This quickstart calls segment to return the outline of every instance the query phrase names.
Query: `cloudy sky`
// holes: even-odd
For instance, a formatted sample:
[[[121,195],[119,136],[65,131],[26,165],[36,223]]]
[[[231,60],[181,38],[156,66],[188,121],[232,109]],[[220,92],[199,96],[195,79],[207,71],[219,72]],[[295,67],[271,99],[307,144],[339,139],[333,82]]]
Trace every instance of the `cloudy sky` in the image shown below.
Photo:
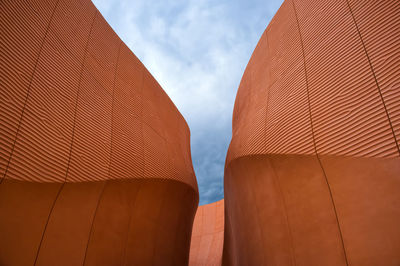
[[[207,204],[223,198],[223,176],[225,157],[231,137],[231,123],[234,100],[239,83],[248,61],[262,33],[281,4],[281,0],[156,0],[92,0],[114,30],[143,63],[164,89],[188,122],[191,133],[192,158],[199,186],[200,196],[200,204]]]

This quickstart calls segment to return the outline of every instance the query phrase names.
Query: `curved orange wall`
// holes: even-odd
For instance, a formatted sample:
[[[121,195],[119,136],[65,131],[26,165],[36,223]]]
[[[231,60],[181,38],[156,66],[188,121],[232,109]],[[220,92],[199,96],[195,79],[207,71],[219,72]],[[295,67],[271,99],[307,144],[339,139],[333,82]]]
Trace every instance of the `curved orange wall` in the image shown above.
[[[192,223],[198,202],[197,184],[192,167],[188,126],[174,105],[149,72],[113,31],[90,1],[44,1],[38,0],[16,1],[6,0],[1,3],[1,61],[0,70],[1,88],[0,115],[0,265],[77,265],[160,264],[183,265],[188,263]]]
[[[224,199],[216,202],[205,205],[199,206],[197,210],[193,225],[192,237],[191,241],[189,261],[189,265],[194,266],[216,266],[221,265],[224,233]]]
[[[400,49],[399,1],[354,1],[286,0],[263,34],[244,73],[237,95],[233,117],[233,135],[226,162],[225,177],[225,238],[223,261],[227,265],[400,265],[400,149],[400,63],[398,53]]]
[[[400,6],[395,0],[368,3],[351,1],[285,1],[261,38],[245,71],[238,93],[233,116],[233,136],[227,158],[225,173],[225,220],[222,201],[200,207],[194,224],[193,238],[190,244],[192,225],[198,200],[198,193],[190,156],[188,127],[176,108],[151,75],[116,35],[89,1],[3,1],[0,7],[1,42],[0,161],[0,265],[93,265],[130,264],[183,265],[189,262],[194,265],[218,265],[223,248],[223,264],[231,265],[398,265],[400,261],[400,178],[400,107],[398,43]]]

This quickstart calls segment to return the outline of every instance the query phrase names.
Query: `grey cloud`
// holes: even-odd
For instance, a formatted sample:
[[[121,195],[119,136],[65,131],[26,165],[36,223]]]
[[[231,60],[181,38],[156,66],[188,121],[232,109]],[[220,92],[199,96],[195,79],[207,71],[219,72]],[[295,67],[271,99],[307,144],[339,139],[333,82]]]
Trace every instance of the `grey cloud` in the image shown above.
[[[121,38],[139,58],[149,70],[168,94],[188,122],[191,132],[192,157],[200,192],[200,204],[210,203],[223,197],[223,175],[225,158],[231,135],[231,120],[235,95],[244,69],[259,38],[272,17],[281,4],[282,0],[266,1],[250,0],[246,1],[232,0],[215,1],[211,0],[167,0],[163,1],[149,0],[93,0],[96,6]]]

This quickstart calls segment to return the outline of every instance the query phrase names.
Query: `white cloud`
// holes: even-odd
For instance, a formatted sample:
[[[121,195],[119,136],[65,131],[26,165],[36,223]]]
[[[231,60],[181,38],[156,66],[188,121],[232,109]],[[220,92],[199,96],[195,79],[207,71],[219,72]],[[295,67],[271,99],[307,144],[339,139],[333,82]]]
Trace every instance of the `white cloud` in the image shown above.
[[[245,67],[260,36],[275,12],[281,4],[281,0],[276,0],[271,2],[254,0],[242,1],[227,0],[223,1],[197,0],[158,1],[154,0],[93,0],[96,6],[120,37],[138,57],[157,80],[176,105],[187,121],[191,130],[192,142],[192,155],[200,191],[200,203],[204,204],[220,199],[223,195],[222,185],[225,156],[230,139],[232,111],[237,88]]]

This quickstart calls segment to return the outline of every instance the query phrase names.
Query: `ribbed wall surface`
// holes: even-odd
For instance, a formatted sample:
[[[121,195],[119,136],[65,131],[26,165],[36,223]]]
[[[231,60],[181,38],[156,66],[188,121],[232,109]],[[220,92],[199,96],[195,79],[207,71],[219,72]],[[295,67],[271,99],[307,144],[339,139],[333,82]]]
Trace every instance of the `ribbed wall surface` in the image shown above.
[[[16,1],[6,0],[0,4],[0,85],[0,265],[149,265],[219,265],[222,259],[224,265],[399,265],[400,235],[400,152],[399,148],[400,130],[400,5],[398,1],[341,1],[286,0],[261,37],[245,71],[237,95],[233,116],[233,136],[227,157],[225,173],[225,200],[200,207],[194,221],[192,242],[191,234],[198,193],[190,155],[189,130],[183,118],[165,93],[143,65],[118,37],[90,1]]]
[[[1,265],[77,265],[88,264],[95,265],[157,263],[170,260],[171,264],[184,264],[188,262],[191,227],[198,199],[197,185],[191,162],[189,132],[187,124],[167,95],[143,65],[119,38],[90,1],[65,0],[53,1],[17,1],[5,0],[0,4],[0,62],[1,99],[0,104],[0,260]]]
[[[192,236],[190,249],[189,264],[191,266],[221,266],[222,258],[224,231],[224,200],[219,201],[198,207],[194,221],[193,226]]]
[[[400,261],[400,206],[400,159],[399,155],[400,75],[399,59],[400,43],[400,5],[398,1],[348,1],[286,0],[264,32],[248,64],[238,90],[233,115],[233,136],[227,157],[225,173],[225,225],[224,264],[229,265],[398,265]]]

